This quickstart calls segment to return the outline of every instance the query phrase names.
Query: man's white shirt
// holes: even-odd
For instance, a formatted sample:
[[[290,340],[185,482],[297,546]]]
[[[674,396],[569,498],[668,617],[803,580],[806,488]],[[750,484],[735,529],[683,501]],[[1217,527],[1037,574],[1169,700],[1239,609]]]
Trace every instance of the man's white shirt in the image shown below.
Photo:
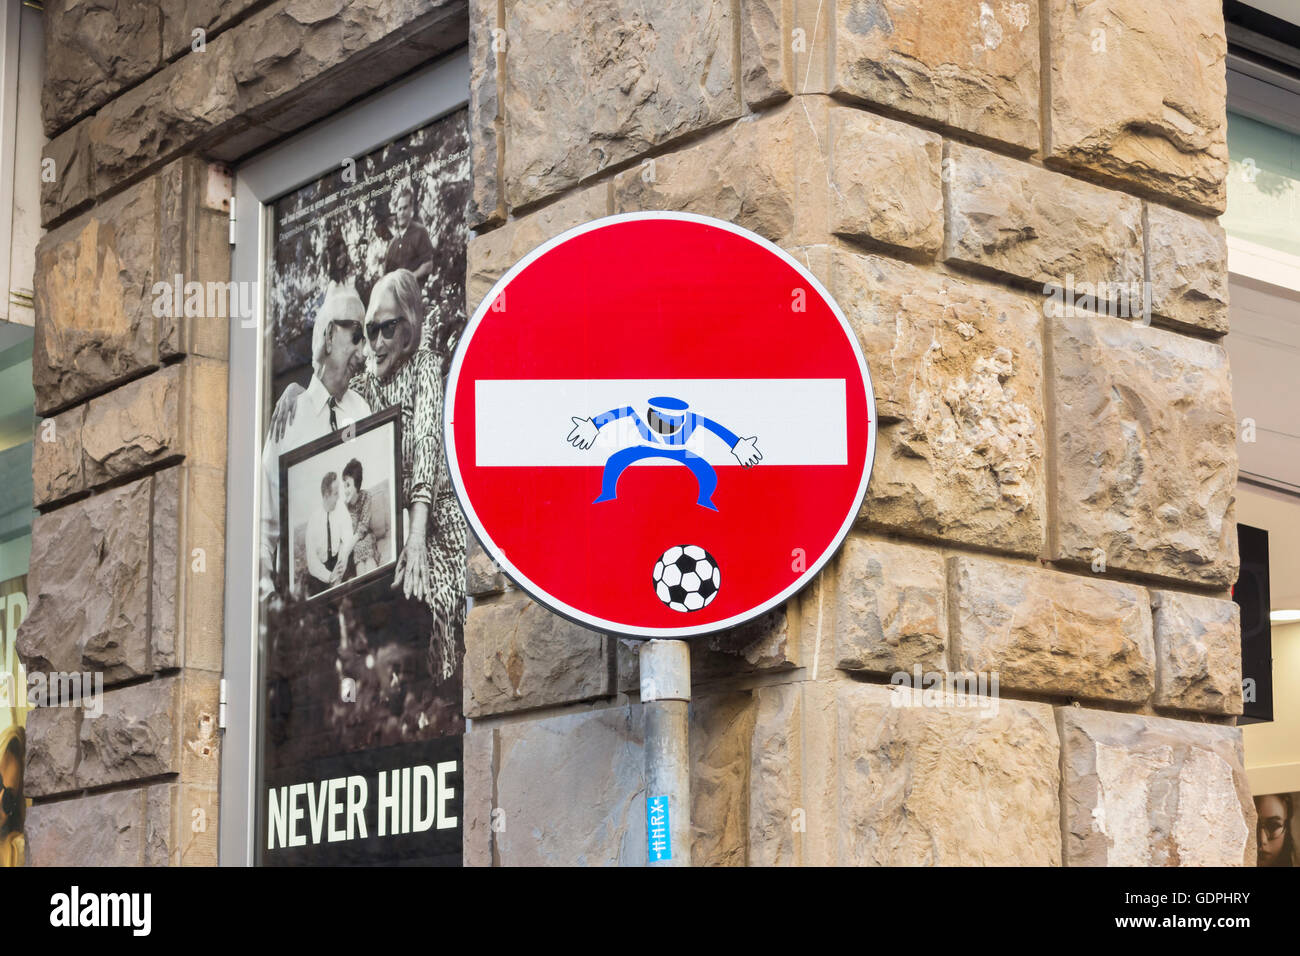
[[[319,378],[314,374],[308,386],[296,399],[294,419],[279,442],[268,438],[262,454],[261,561],[263,582],[274,581],[280,535],[279,459],[281,455],[330,433],[329,393]],[[353,390],[348,389],[335,406],[335,418],[339,429],[364,419],[371,411],[367,402]],[[321,513],[323,534],[323,508],[313,509]]]
[[[322,584],[329,584],[331,570],[326,563],[330,554],[336,556],[335,568],[344,552],[350,552],[353,542],[352,520],[340,493],[334,510],[327,515],[323,505],[313,510],[309,517],[307,531],[307,562],[309,574]]]

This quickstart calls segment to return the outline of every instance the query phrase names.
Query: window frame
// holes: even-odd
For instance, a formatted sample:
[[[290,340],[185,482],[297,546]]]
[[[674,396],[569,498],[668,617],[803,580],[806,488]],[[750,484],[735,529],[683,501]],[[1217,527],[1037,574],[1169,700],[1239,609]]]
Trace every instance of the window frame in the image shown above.
[[[255,865],[255,848],[260,721],[257,706],[261,653],[257,646],[258,592],[257,531],[260,506],[259,458],[261,447],[261,406],[268,387],[263,345],[265,322],[265,264],[272,223],[269,206],[278,198],[403,135],[469,105],[470,74],[467,47],[461,46],[419,71],[241,163],[234,172],[231,224],[231,281],[256,283],[256,315],[231,323],[229,356],[228,440],[223,667],[224,732],[221,755],[218,851],[220,865]]]

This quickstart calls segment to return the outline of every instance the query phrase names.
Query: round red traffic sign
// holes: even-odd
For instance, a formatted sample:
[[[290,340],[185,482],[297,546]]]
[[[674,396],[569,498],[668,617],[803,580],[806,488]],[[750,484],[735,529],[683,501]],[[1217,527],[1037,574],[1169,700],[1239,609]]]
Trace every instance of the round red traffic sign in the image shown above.
[[[835,552],[857,514],[868,483],[876,436],[873,392],[859,343],[840,309],[810,272],[771,242],[727,222],[683,213],[651,212],[606,217],[561,234],[528,254],[493,287],[470,321],[453,360],[446,403],[445,438],[450,475],[468,520],[488,553],[514,581],[545,606],[588,627],[634,638],[683,638],[731,628],[783,602],[808,582]]]

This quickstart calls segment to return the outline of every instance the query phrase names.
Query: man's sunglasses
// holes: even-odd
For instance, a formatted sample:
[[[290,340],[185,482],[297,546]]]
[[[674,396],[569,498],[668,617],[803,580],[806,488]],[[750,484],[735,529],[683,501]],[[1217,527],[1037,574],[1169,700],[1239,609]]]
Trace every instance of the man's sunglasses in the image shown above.
[[[400,319],[391,319],[379,324],[368,325],[366,331],[371,343],[374,343],[378,335],[382,334],[385,341],[391,341],[395,334],[397,327],[404,320]]]
[[[343,328],[351,331],[352,337],[352,344],[356,345],[362,342],[364,335],[362,325],[359,321],[353,320],[336,320],[334,324]]]

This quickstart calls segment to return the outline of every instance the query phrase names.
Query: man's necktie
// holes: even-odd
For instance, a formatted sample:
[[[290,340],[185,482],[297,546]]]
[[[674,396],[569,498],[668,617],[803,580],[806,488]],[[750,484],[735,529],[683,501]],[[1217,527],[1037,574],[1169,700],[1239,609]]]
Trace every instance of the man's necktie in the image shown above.
[[[328,562],[331,566],[336,556],[333,546],[334,542],[332,536],[329,513],[327,512],[326,522],[327,540],[327,548]]]
[[[331,431],[339,430],[336,416],[337,401],[332,397],[328,401],[329,413],[329,419]]]

